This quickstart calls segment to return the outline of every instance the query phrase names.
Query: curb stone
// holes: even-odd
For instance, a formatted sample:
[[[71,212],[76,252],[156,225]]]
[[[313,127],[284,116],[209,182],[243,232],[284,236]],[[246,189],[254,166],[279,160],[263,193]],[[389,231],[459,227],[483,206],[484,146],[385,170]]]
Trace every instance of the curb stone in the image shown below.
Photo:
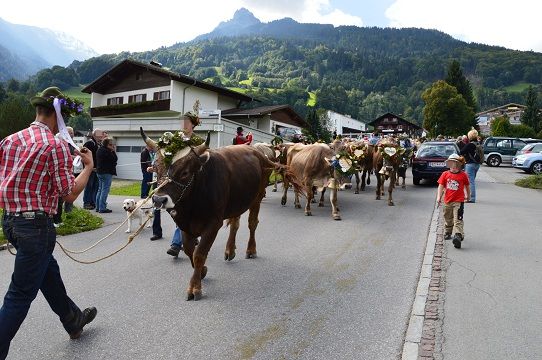
[[[411,311],[408,327],[406,333],[402,351],[402,360],[412,360],[432,358],[435,342],[434,323],[438,318],[438,310],[433,302],[438,301],[439,282],[441,269],[442,251],[442,231],[439,231],[439,223],[440,211],[437,207],[436,201],[428,233],[427,242],[414,301]]]

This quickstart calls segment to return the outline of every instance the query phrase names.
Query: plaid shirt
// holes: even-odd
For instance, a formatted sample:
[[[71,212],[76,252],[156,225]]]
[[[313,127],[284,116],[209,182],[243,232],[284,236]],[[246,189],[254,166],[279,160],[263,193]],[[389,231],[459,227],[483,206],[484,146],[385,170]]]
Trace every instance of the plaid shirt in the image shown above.
[[[30,127],[9,136],[0,142],[0,207],[9,212],[35,211],[40,210],[50,214],[56,214],[56,210],[59,196],[63,197],[70,193],[75,183],[72,171],[72,157],[70,153],[68,144],[62,140],[56,138],[49,128],[45,124],[38,122],[33,122]]]

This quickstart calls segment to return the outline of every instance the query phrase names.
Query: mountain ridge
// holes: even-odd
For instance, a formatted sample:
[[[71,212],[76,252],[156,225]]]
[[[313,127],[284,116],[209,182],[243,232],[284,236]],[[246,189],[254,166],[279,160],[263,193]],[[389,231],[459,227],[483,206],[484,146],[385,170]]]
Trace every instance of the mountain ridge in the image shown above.
[[[56,65],[67,66],[75,60],[85,60],[91,57],[99,55],[98,53],[80,41],[68,34],[44,28],[26,25],[14,24],[0,18],[0,45],[3,49],[0,53],[0,81],[5,81],[10,78],[23,79],[33,74],[42,69]]]

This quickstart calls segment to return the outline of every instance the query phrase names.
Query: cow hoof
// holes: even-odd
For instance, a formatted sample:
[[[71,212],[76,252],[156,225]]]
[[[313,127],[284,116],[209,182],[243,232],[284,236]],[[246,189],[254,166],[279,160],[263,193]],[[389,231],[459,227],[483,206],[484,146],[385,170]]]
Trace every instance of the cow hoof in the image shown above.
[[[193,300],[196,301],[200,300],[202,298],[202,294],[200,290],[199,292],[195,292],[193,295]]]
[[[205,265],[202,270],[201,277],[201,279],[204,279],[206,277],[207,273],[207,268]]]
[[[277,192],[277,189],[272,189],[272,192]]]
[[[255,253],[247,253],[245,258],[248,259],[253,259],[257,258],[257,254]]]
[[[297,204],[295,206],[296,209],[301,209],[301,205]]]
[[[406,187],[404,184],[402,187],[403,190],[407,188]]]
[[[381,200],[381,198],[382,197],[378,196],[377,195],[376,200]]]
[[[305,212],[305,215],[308,216],[312,216],[312,213],[310,212]]]
[[[319,202],[318,207],[324,207],[324,203],[320,203]]]
[[[316,201],[317,200],[313,199],[312,198],[311,203],[316,203]]]
[[[359,191],[357,190],[356,189],[354,193],[356,194],[359,194]]]
[[[236,255],[235,251],[234,250],[231,254],[225,253],[224,260],[226,261],[230,261],[234,259]]]
[[[282,198],[284,199],[281,199],[281,205],[284,205],[282,206],[286,205],[286,199]]]
[[[389,201],[388,204],[390,206],[394,206],[394,202],[393,201]]]
[[[188,293],[187,296],[186,301],[189,301],[194,300],[194,294],[190,293]]]
[[[333,220],[342,220],[340,216],[341,215],[333,215]]]

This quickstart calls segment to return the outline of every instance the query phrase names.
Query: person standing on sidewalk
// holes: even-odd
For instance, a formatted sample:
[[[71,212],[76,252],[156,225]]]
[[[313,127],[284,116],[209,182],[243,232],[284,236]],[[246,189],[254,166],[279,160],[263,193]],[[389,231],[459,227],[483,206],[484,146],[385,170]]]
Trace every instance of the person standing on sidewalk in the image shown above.
[[[113,176],[117,175],[116,168],[118,158],[115,151],[115,145],[112,138],[105,138],[102,143],[102,146],[98,149],[96,157],[97,161],[96,171],[99,184],[96,199],[96,211],[100,213],[110,213],[113,211],[107,208],[107,199],[111,186]]]
[[[453,237],[453,243],[454,247],[459,249],[464,238],[464,222],[463,218],[464,212],[464,202],[470,198],[470,191],[469,180],[466,174],[461,170],[464,164],[464,158],[456,154],[451,154],[445,164],[450,170],[443,172],[438,181],[437,203],[440,207],[444,194],[444,206],[443,206],[445,225],[445,239],[449,239]]]
[[[467,203],[476,203],[476,187],[475,180],[483,159],[477,150],[477,148],[481,145],[477,142],[478,134],[477,130],[473,129],[468,132],[467,138],[468,138],[467,142],[461,150],[460,154],[466,159],[465,170],[469,179],[470,186],[471,192],[470,198],[467,199]]]
[[[94,169],[93,173],[90,176],[87,184],[85,188],[83,197],[84,209],[90,210],[95,209],[96,205],[95,202],[98,189],[98,180],[96,172],[97,161],[96,158],[97,151],[104,137],[104,131],[100,129],[95,129],[92,133],[91,138],[83,146],[91,151],[93,159]]]
[[[151,167],[153,162],[154,154],[153,150],[147,145],[141,152],[140,157],[140,164],[142,173],[141,194],[140,198],[144,199],[148,196],[151,186],[149,183],[152,182],[153,177],[153,173],[147,171],[149,167]]]
[[[85,168],[79,176],[75,179],[72,173],[72,160],[67,143],[53,136],[64,126],[62,115],[67,116],[81,112],[84,106],[65,97],[58,88],[52,87],[44,90],[41,95],[32,98],[30,103],[36,107],[36,117],[29,127],[7,137],[0,142],[0,208],[4,208],[3,223],[3,230],[7,240],[17,249],[11,281],[0,310],[0,360],[6,359],[11,342],[27,315],[31,304],[40,290],[51,308],[58,316],[64,328],[72,339],[79,338],[85,325],[91,322],[97,314],[96,308],[90,307],[82,311],[67,295],[58,264],[53,255],[56,239],[56,231],[53,225],[52,215],[56,212],[58,198],[62,197],[66,202],[73,202],[84,189],[93,168],[92,153],[86,149],[81,151],[80,155]],[[45,339],[32,339],[37,342]],[[24,346],[32,346],[31,342]]]

